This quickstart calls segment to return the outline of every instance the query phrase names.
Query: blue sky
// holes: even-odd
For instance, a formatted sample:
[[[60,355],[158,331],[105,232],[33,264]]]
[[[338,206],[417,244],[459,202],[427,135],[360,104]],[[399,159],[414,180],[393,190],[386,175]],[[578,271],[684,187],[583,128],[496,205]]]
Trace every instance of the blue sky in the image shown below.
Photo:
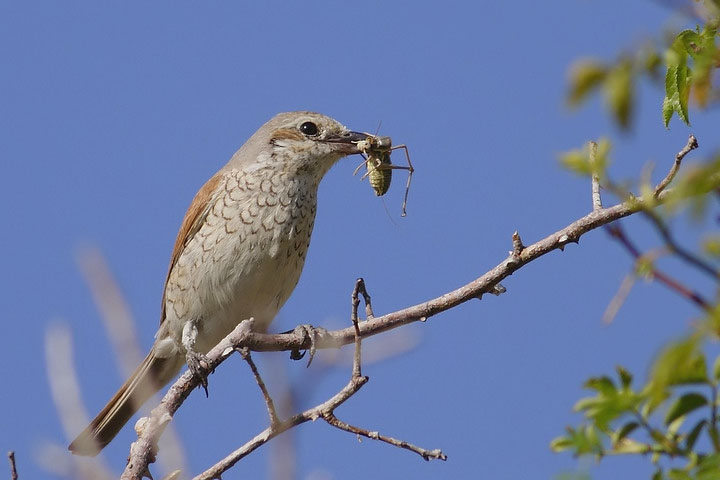
[[[378,315],[430,299],[476,278],[506,257],[514,229],[528,245],[590,211],[590,184],[559,167],[556,154],[604,135],[614,139],[612,175],[619,179],[637,176],[649,160],[663,174],[691,131],[674,120],[669,131],[661,126],[659,89],[642,88],[634,132],[620,135],[596,98],[576,113],[564,108],[567,66],[585,54],[611,60],[619,51],[666,27],[671,12],[654,2],[564,0],[555,2],[234,2],[2,2],[0,40],[0,129],[2,244],[2,291],[5,386],[0,392],[0,442],[3,450],[16,450],[23,478],[55,478],[39,465],[48,444],[67,445],[47,382],[44,339],[51,324],[67,324],[73,337],[74,357],[87,408],[94,415],[122,381],[98,312],[77,265],[78,251],[93,245],[103,252],[133,314],[144,351],[152,344],[170,251],[183,214],[195,192],[259,126],[277,112],[304,109],[330,114],[352,129],[381,133],[409,146],[416,170],[406,218],[399,217],[405,175],[399,171],[384,204],[353,173],[360,157],[343,160],[321,184],[315,232],[301,282],[272,327],[279,332],[304,322],[331,328],[348,324],[348,299],[355,277],[365,277]],[[353,437],[318,422],[294,430],[298,478],[547,478],[582,466],[596,478],[649,478],[651,469],[643,459],[608,459],[598,466],[549,452],[549,441],[578,419],[571,409],[587,376],[609,372],[620,363],[643,377],[650,359],[667,340],[685,331],[698,313],[687,303],[653,284],[638,284],[612,326],[601,324],[602,313],[633,262],[603,231],[595,231],[562,253],[554,252],[506,279],[507,294],[467,304],[420,324],[402,329],[392,341],[376,337],[365,342],[368,352],[409,341],[415,348],[365,366],[371,382],[336,413],[343,420],[449,454],[448,462],[426,462],[403,450]],[[192,473],[200,472],[267,426],[262,401],[245,365],[233,359],[210,378],[210,399],[197,390],[175,418]],[[300,387],[302,408],[323,400],[343,386],[350,368],[306,367],[282,354],[257,354],[258,362],[277,389],[285,376]],[[228,477],[270,478],[274,447],[264,447]],[[692,112],[693,129],[705,154],[713,151],[719,114]],[[116,473],[122,469],[134,433],[129,425],[104,452],[104,459]],[[641,218],[623,222],[645,248],[656,241]],[[693,225],[681,220],[675,224],[693,242]]]

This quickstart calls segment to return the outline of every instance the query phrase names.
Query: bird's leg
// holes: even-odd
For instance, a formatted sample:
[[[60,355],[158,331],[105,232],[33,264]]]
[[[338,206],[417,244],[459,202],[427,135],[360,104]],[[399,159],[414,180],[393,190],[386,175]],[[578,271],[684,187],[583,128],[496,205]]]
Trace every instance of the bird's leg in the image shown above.
[[[202,353],[198,352],[194,349],[198,333],[197,325],[195,321],[189,321],[184,324],[182,334],[182,344],[186,351],[186,362],[193,375],[197,376],[207,396],[208,396],[208,382],[207,378],[210,372],[209,362],[206,356]]]

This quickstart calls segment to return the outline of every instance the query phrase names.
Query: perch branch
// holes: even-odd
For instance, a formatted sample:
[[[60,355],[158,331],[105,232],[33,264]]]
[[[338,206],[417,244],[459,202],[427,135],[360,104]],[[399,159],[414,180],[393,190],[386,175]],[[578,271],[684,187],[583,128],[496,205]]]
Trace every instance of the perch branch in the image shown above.
[[[582,235],[627,216],[649,209],[663,202],[669,192],[663,191],[674,175],[667,182],[663,181],[650,198],[633,198],[608,208],[596,209],[565,227],[527,247],[522,248],[518,236],[508,257],[483,275],[461,287],[425,302],[378,317],[370,317],[362,323],[355,321],[351,327],[333,331],[319,330],[315,339],[297,330],[281,334],[267,334],[251,332],[250,321],[241,321],[237,328],[207,354],[211,371],[236,349],[246,347],[254,351],[298,351],[313,348],[335,348],[354,342],[358,351],[361,339],[418,321],[422,321],[497,289],[499,283],[527,264],[555,250],[563,250],[567,244],[578,243]],[[200,381],[189,372],[185,372],[168,391],[158,407],[154,409],[141,432],[138,441],[132,445],[130,459],[121,479],[139,479],[146,472],[155,455],[157,440],[175,412]],[[330,399],[277,425],[272,425],[196,479],[215,479],[238,461],[271,439],[289,428],[321,417],[327,420],[334,410],[352,396],[369,380],[356,374],[354,365],[352,377],[347,385]],[[689,146],[678,154],[677,164],[694,146]],[[699,304],[706,305],[703,299],[694,297]],[[428,453],[427,458],[442,458]],[[359,363],[359,354],[356,350],[355,360]],[[354,316],[357,321],[356,306]]]

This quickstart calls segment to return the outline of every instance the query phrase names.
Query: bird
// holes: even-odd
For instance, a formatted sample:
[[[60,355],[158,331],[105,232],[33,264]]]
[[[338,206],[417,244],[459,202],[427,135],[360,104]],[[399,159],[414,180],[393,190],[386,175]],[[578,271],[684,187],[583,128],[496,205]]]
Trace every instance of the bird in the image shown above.
[[[308,111],[279,113],[260,127],[217,173],[212,176],[198,191],[184,216],[172,253],[162,299],[160,325],[148,355],[89,425],[68,447],[74,455],[95,456],[114,438],[145,401],[171,381],[185,364],[206,382],[204,355],[244,319],[254,318],[254,331],[265,331],[296,286],[303,268],[315,220],[318,187],[325,174],[342,157],[359,153],[357,144],[368,138],[369,134],[352,131],[328,116]]]

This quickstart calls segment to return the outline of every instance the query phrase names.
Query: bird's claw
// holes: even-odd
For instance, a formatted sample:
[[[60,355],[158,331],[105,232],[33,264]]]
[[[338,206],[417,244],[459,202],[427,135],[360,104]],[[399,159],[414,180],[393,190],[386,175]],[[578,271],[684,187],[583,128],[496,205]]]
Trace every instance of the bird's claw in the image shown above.
[[[293,333],[298,334],[310,339],[310,347],[308,350],[301,352],[297,349],[291,351],[290,358],[294,360],[299,360],[304,358],[306,352],[309,352],[309,358],[306,367],[310,366],[317,350],[316,345],[317,336],[318,332],[325,331],[325,329],[314,327],[310,325],[300,325],[293,330]]]
[[[211,372],[209,359],[204,354],[190,350],[186,355],[186,362],[191,373],[199,379],[201,385],[205,392],[207,397],[209,396],[208,391],[208,377]]]

